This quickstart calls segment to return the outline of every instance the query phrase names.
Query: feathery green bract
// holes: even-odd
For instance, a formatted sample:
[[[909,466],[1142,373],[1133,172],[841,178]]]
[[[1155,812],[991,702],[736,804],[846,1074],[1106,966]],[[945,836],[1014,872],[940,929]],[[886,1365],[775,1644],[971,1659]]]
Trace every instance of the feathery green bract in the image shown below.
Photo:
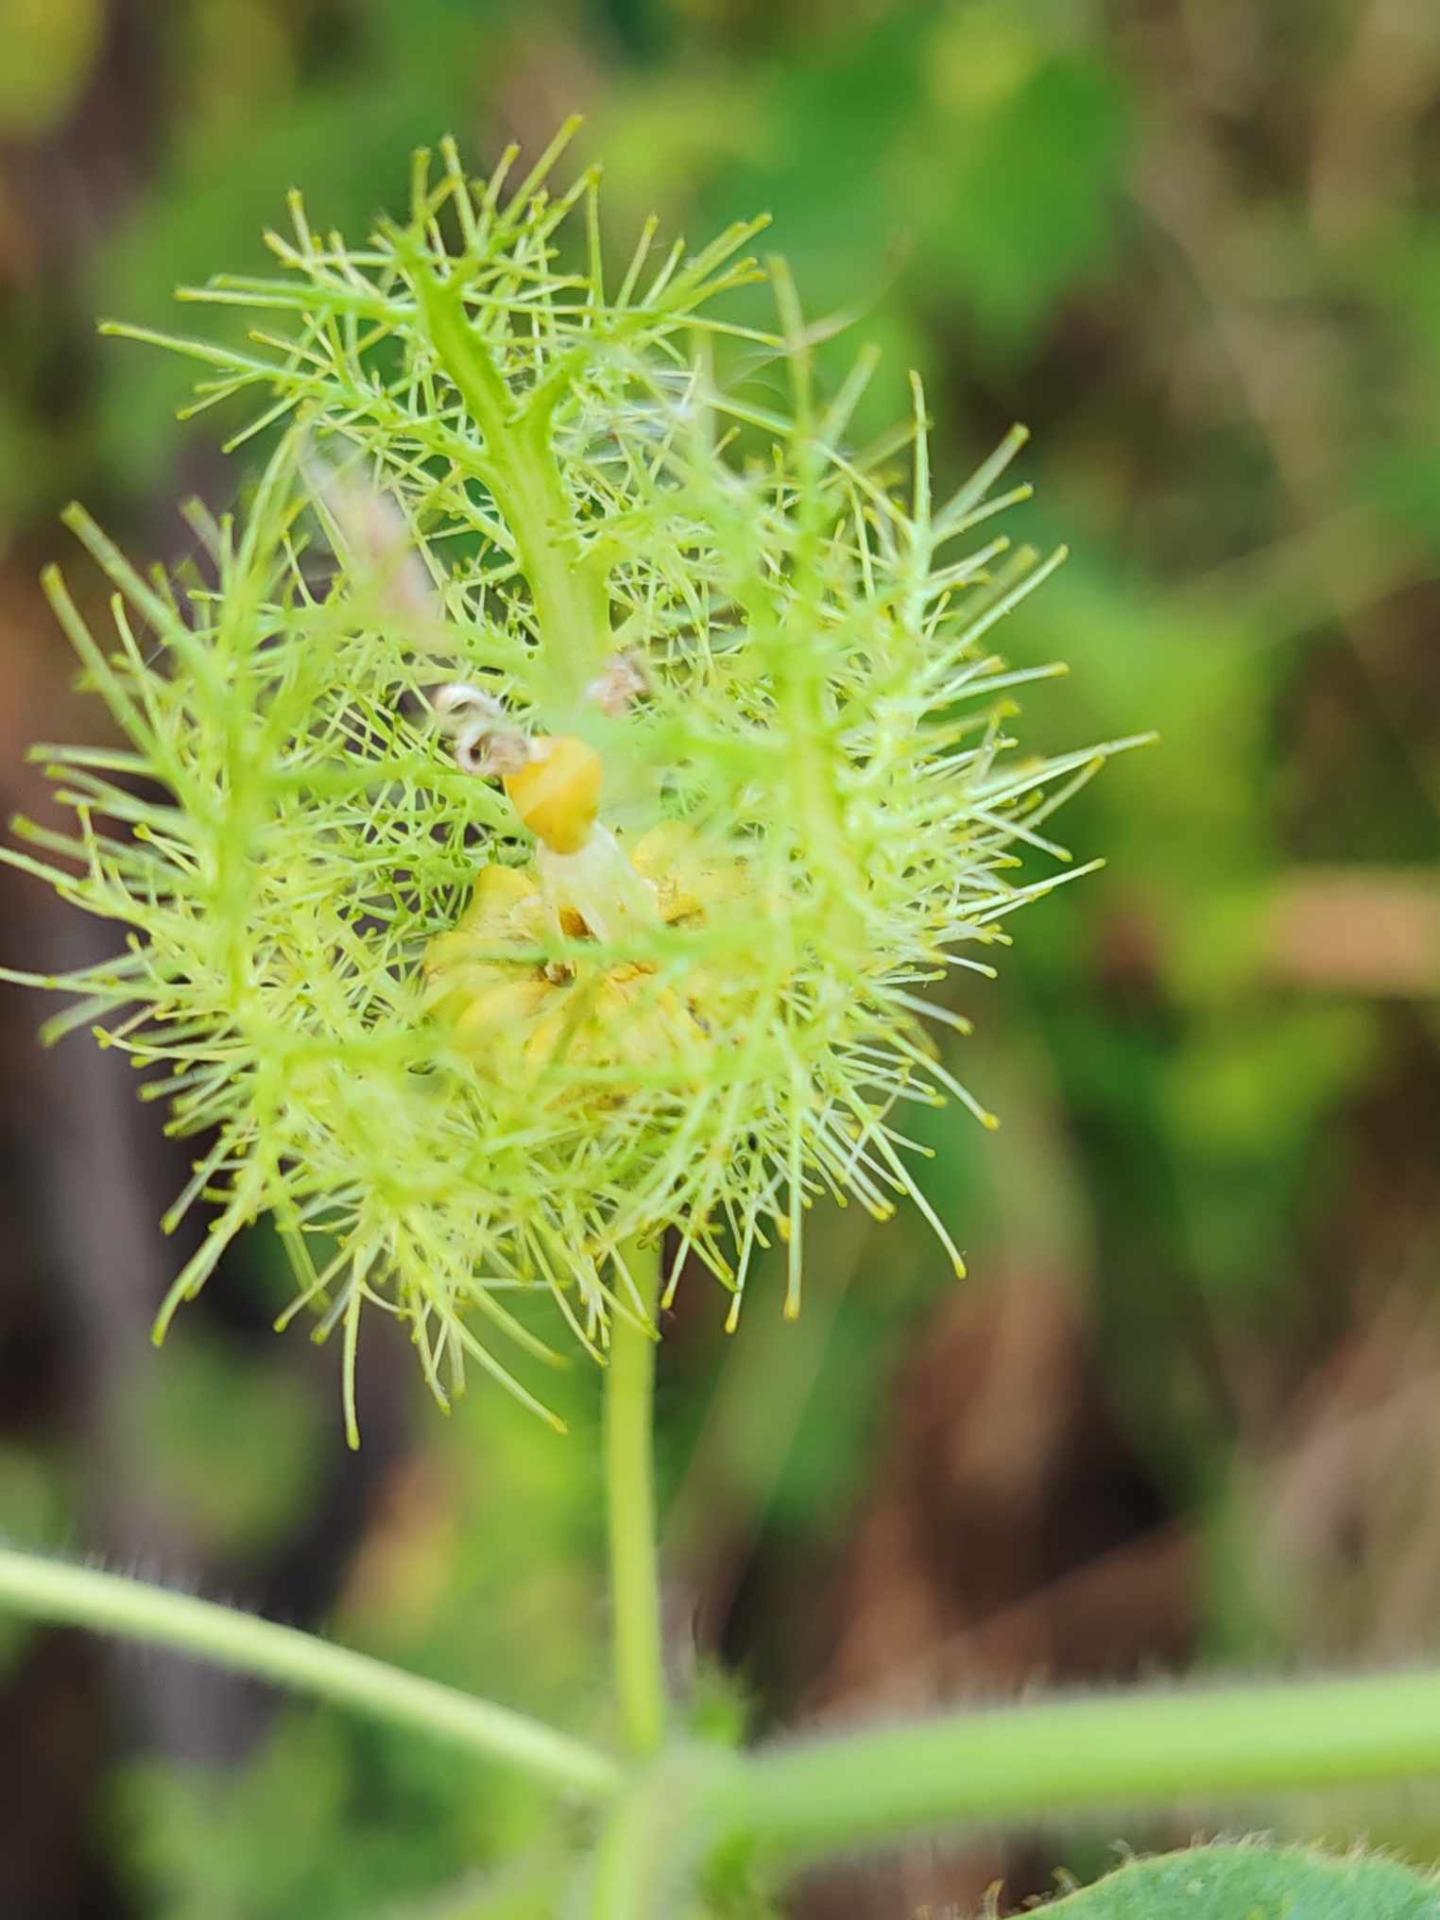
[[[979,968],[1010,911],[1056,883],[1042,820],[1099,762],[1103,748],[1039,763],[1010,754],[1008,689],[1025,679],[987,651],[988,630],[1057,563],[971,531],[1025,491],[991,497],[1019,432],[952,499],[933,505],[923,408],[878,447],[852,448],[846,426],[872,364],[866,356],[828,404],[812,392],[809,343],[784,269],[771,267],[779,325],[770,335],[714,318],[714,297],[760,272],[742,253],[760,223],[653,259],[649,231],[620,275],[603,267],[593,177],[552,199],[543,183],[560,142],[516,191],[467,183],[448,145],[437,185],[418,164],[410,221],[356,248],[310,233],[298,198],[276,280],[220,280],[194,297],[249,306],[261,316],[250,351],[168,341],[211,367],[201,402],[254,389],[261,422],[287,424],[242,523],[196,521],[210,552],[203,578],[151,585],[76,511],[70,522],[115,586],[113,641],[94,639],[57,579],[53,603],[131,747],[47,752],[76,833],[28,832],[46,857],[11,856],[128,933],[123,958],[49,984],[79,996],[50,1031],[95,1023],[149,1069],[179,1131],[213,1139],[173,1217],[202,1195],[219,1213],[160,1316],[197,1291],[238,1229],[268,1212],[294,1255],[301,1304],[344,1332],[350,1428],[357,1321],[366,1301],[406,1317],[430,1384],[443,1401],[473,1359],[533,1404],[505,1356],[541,1345],[512,1315],[516,1289],[548,1288],[577,1339],[599,1350],[612,1314],[636,1314],[621,1247],[669,1229],[739,1297],[757,1246],[788,1240],[788,1310],[798,1307],[804,1209],[826,1190],[885,1215],[908,1194],[955,1250],[907,1170],[906,1106],[957,1097],[988,1117],[941,1063],[926,1029],[925,988],[955,966]],[[586,922],[532,867],[536,847],[500,787],[456,765],[426,695],[452,679],[500,701],[518,737],[576,736],[600,754],[611,879],[634,880],[644,836],[669,821],[669,851],[648,877],[667,912]],[[539,904],[527,922],[478,920],[442,1008],[425,975],[488,863],[522,868]],[[596,696],[615,661],[625,661],[631,698]],[[1017,847],[1038,850],[1046,871],[1017,882]]]

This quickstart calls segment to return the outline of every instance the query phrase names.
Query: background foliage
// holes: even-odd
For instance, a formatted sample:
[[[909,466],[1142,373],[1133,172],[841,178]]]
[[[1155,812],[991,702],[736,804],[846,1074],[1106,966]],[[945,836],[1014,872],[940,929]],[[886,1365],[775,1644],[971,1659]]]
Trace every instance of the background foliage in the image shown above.
[[[1028,536],[1071,541],[1072,561],[1007,634],[1016,661],[1070,660],[1070,680],[1030,691],[1028,737],[1055,746],[1158,726],[1162,743],[1114,765],[1072,810],[1067,837],[1110,871],[1033,912],[1001,986],[975,986],[965,1076],[1006,1124],[992,1142],[960,1114],[931,1120],[928,1192],[958,1229],[974,1278],[959,1290],[919,1224],[819,1220],[805,1318],[783,1326],[776,1279],[758,1275],[742,1331],[725,1341],[718,1294],[682,1291],[660,1379],[674,1647],[709,1710],[773,1726],[957,1695],[1205,1666],[1283,1668],[1435,1651],[1440,1597],[1440,1185],[1440,891],[1440,388],[1440,16],[1422,0],[957,0],[945,5],[666,0],[473,5],[454,0],[4,0],[0,205],[0,728],[7,807],[40,807],[21,743],[97,727],[33,584],[72,493],[138,551],[184,552],[177,493],[225,504],[238,484],[205,423],[176,424],[186,370],[92,334],[97,312],[168,327],[175,282],[257,267],[287,186],[303,183],[314,219],[354,229],[404,196],[410,147],[453,129],[477,164],[583,108],[618,236],[651,211],[694,236],[767,207],[812,313],[850,314],[885,350],[875,420],[903,411],[906,368],[924,372],[952,480],[1020,417],[1035,430]],[[0,1055],[0,1525],[23,1544],[84,1549],[334,1630],[352,1643],[584,1726],[602,1623],[593,1380],[577,1369],[565,1386],[568,1441],[479,1392],[447,1423],[421,1401],[408,1352],[377,1345],[361,1384],[366,1451],[343,1457],[330,1356],[267,1332],[281,1283],[272,1247],[252,1239],[156,1361],[145,1331],[176,1254],[153,1226],[186,1170],[114,1057],[34,1048],[35,1006],[7,995]],[[527,1791],[373,1730],[163,1660],[5,1628],[3,1733],[25,1764],[0,1813],[0,1907],[16,1913],[244,1917],[534,1913],[544,1886],[484,1874],[522,1842],[564,1850]],[[791,1901],[804,1920],[979,1906],[999,1878],[1002,1910],[1105,1865],[1114,1837],[1152,1846],[1189,1837],[1175,1825],[972,1838],[813,1878]],[[1368,1831],[1424,1865],[1440,1857],[1440,1818],[1422,1801],[1266,1809],[1279,1833]],[[75,965],[98,936],[10,877],[0,898],[6,960]]]

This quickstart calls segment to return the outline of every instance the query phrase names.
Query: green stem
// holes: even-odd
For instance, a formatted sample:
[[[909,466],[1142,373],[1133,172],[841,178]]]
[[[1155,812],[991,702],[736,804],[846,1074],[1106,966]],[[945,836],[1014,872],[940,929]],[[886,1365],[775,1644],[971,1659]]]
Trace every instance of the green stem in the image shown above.
[[[525,1716],[306,1634],[223,1606],[116,1575],[0,1548],[0,1605],[32,1617],[159,1644],[359,1710],[371,1716],[512,1765],[594,1801],[611,1798],[621,1786],[620,1770],[606,1755]]]
[[[744,1760],[722,1749],[671,1743],[653,1765],[636,1767],[626,1788],[609,1806],[591,1865],[589,1903],[583,1909],[594,1920],[672,1920],[677,1913],[699,1912],[692,1902],[697,1873],[710,1829],[706,1818],[717,1778],[730,1775]]]
[[[812,1856],[866,1841],[883,1842],[919,1828],[1047,1815],[1060,1810],[1226,1799],[1263,1792],[1382,1783],[1440,1775],[1440,1670],[1295,1684],[1224,1687],[1190,1692],[1136,1693],[964,1712],[908,1726],[896,1725],[755,1753],[720,1785],[710,1804],[720,1833],[742,1834],[785,1855]]]
[[[608,1816],[595,1851],[592,1920],[646,1920],[653,1908],[657,1853],[652,1832],[654,1809],[651,1785],[643,1780],[617,1801]]]
[[[653,1462],[653,1392],[656,1340],[654,1332],[618,1314],[613,1319],[604,1393],[604,1442],[616,1684],[625,1743],[636,1755],[648,1755],[658,1747],[663,1736],[665,1704]],[[640,1294],[645,1313],[653,1320],[658,1306],[661,1250],[658,1242],[651,1247],[630,1243],[621,1254]]]

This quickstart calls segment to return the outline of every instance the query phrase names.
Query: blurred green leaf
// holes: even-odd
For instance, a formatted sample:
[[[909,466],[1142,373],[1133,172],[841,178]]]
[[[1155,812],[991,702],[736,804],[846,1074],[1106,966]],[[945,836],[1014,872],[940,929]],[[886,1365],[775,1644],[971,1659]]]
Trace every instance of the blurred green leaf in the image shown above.
[[[48,134],[70,113],[90,79],[103,42],[105,23],[104,0],[0,0],[0,125],[0,137],[33,139]]]
[[[246,1357],[188,1329],[167,1344],[163,1364],[153,1368],[140,1409],[160,1495],[171,1517],[206,1559],[242,1561],[268,1549],[305,1511],[325,1431],[326,1414],[273,1347]]]
[[[1051,58],[991,105],[973,133],[960,126],[952,155],[936,153],[938,173],[926,212],[924,239],[927,268],[937,287],[961,296],[990,348],[1009,360],[1018,356],[1073,286],[1105,265],[1113,242],[1130,118],[1123,79],[1108,63],[1084,56]]]

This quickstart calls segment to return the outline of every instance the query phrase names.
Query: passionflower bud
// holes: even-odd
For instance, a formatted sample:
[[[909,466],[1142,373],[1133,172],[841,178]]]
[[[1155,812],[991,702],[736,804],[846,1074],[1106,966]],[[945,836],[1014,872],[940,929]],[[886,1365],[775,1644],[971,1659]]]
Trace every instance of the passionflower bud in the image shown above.
[[[1105,752],[1017,758],[1007,728],[1017,673],[988,650],[991,630],[1058,562],[971,532],[1026,491],[992,492],[1023,436],[1014,434],[968,483],[935,503],[922,395],[903,429],[867,454],[848,433],[869,360],[822,405],[789,279],[775,267],[776,329],[746,329],[715,304],[761,271],[743,252],[758,222],[651,266],[648,236],[618,274],[601,261],[590,177],[552,198],[543,164],[507,199],[503,176],[472,186],[447,146],[438,182],[418,175],[410,218],[355,249],[313,236],[297,200],[274,282],[215,282],[211,296],[265,310],[264,344],[245,351],[178,342],[219,372],[208,391],[252,391],[267,421],[292,420],[239,521],[207,522],[205,575],[154,585],[75,510],[69,521],[116,588],[113,639],[96,638],[56,576],[50,597],[129,745],[50,753],[73,834],[22,828],[38,850],[8,856],[126,932],[117,958],[53,982],[74,1000],[49,1031],[92,1024],[129,1052],[201,1155],[171,1218],[203,1198],[215,1217],[160,1315],[199,1288],[236,1232],[268,1214],[292,1254],[298,1311],[343,1331],[348,1406],[363,1310],[401,1315],[442,1402],[475,1364],[539,1407],[523,1373],[546,1349],[516,1295],[543,1290],[576,1341],[599,1351],[614,1315],[640,1313],[620,1249],[669,1234],[671,1288],[691,1255],[740,1303],[757,1247],[786,1242],[788,1312],[799,1309],[806,1212],[818,1198],[854,1199],[881,1219],[906,1200],[923,1210],[960,1271],[956,1241],[913,1182],[905,1108],[956,1097],[988,1121],[931,1036],[966,1022],[927,991],[957,970],[983,971],[1008,915],[1073,871],[1039,827]],[[723,370],[735,339],[764,353],[764,389]],[[572,247],[566,221],[584,203],[588,246]]]

